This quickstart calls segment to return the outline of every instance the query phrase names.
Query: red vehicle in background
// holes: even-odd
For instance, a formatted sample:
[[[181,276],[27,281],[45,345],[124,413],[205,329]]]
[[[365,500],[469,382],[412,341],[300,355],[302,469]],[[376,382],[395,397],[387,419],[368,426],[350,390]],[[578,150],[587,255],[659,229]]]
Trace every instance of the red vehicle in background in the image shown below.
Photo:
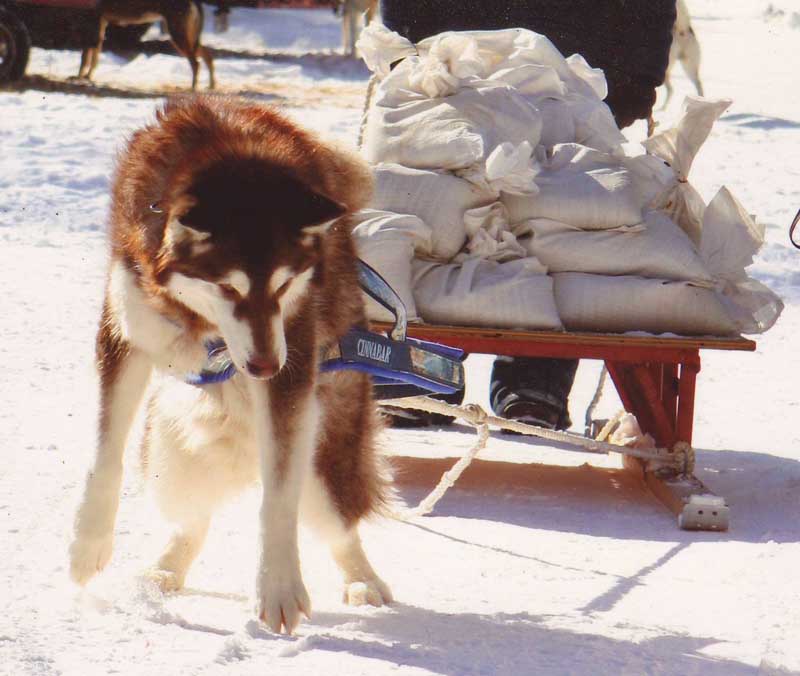
[[[0,0],[0,83],[19,79],[24,75],[31,46],[49,49],[83,49],[96,43],[96,0]],[[236,7],[264,8],[268,7],[307,8],[333,7],[338,4],[336,0],[214,0],[207,3],[222,13]],[[128,26],[108,26],[103,48],[114,50],[134,50],[150,25],[141,24]]]

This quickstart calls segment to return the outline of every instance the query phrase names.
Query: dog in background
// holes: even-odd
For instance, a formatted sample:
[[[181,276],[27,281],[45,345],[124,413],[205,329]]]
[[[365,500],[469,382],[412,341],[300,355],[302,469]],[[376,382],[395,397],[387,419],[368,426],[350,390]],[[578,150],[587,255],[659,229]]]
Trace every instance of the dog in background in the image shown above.
[[[673,37],[669,55],[669,63],[665,77],[664,84],[666,88],[666,98],[663,105],[667,105],[673,93],[673,89],[670,79],[670,73],[676,62],[680,62],[683,69],[693,84],[699,96],[703,96],[703,87],[699,76],[700,56],[700,46],[696,35],[691,25],[690,15],[684,0],[677,0],[677,17],[672,33]]]
[[[372,568],[363,551],[357,529],[360,520],[382,510],[388,499],[388,480],[375,449],[379,426],[369,376],[353,371],[319,374],[319,356],[354,326],[366,327],[349,216],[369,202],[372,183],[370,169],[356,154],[324,142],[267,107],[221,98],[186,98],[166,103],[154,123],[136,132],[119,160],[112,189],[110,266],[97,343],[101,403],[97,452],[77,514],[70,552],[70,577],[83,585],[109,562],[122,476],[124,443],[153,371],[142,450],[142,468],[164,515],[176,525],[174,535],[149,575],[164,591],[179,590],[205,539],[213,511],[225,501],[260,480],[263,497],[258,515],[261,537],[256,582],[258,616],[273,630],[291,632],[311,608],[300,570],[297,536],[299,515],[327,542],[344,578],[346,603],[379,605],[391,601],[391,593]],[[209,345],[224,340],[235,374],[228,380],[200,386],[184,382],[184,375],[206,370],[213,354]]]
[[[201,43],[201,35],[204,21],[202,4],[194,0],[100,0],[95,9],[97,16],[97,40],[95,45],[83,50],[78,77],[91,80],[97,65],[108,24],[123,25],[131,25],[161,21],[166,24],[171,40],[177,51],[188,59],[192,70],[192,91],[197,88],[199,66],[198,57],[202,58],[206,65],[209,73],[209,88],[215,88],[214,64],[210,53]]]
[[[377,10],[378,0],[335,0],[335,10],[342,15],[342,41],[344,54],[348,56],[354,56],[356,49],[355,44],[358,38],[359,30],[359,20],[363,16],[363,26],[368,25],[375,17]]]

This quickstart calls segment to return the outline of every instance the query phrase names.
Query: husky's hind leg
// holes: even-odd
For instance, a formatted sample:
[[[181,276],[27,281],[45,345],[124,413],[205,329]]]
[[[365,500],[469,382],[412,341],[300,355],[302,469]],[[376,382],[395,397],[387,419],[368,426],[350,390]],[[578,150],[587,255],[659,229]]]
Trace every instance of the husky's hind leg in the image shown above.
[[[208,529],[210,518],[206,516],[190,522],[179,524],[164,551],[155,566],[147,571],[146,575],[156,583],[162,591],[166,592],[179,590],[183,588],[186,576],[191,565],[199,553],[205,540]]]
[[[204,543],[212,515],[219,506],[254,482],[253,470],[248,470],[248,458],[240,450],[248,446],[247,439],[227,436],[223,426],[212,414],[215,409],[202,391],[185,390],[188,386],[170,381],[162,384],[148,404],[148,416],[142,450],[142,465],[147,483],[163,516],[175,526],[170,540],[155,565],[145,573],[164,591],[175,591],[182,588],[191,565],[197,557]],[[214,429],[214,435],[209,435],[206,429]]]
[[[169,542],[155,565],[146,571],[145,575],[156,583],[163,592],[182,590],[188,570],[202,548],[216,501],[209,498],[214,494],[204,490],[202,472],[207,467],[197,468],[190,460],[191,454],[186,452],[174,434],[159,421],[152,422],[152,407],[143,446],[143,467],[149,485],[161,512],[175,527]]]

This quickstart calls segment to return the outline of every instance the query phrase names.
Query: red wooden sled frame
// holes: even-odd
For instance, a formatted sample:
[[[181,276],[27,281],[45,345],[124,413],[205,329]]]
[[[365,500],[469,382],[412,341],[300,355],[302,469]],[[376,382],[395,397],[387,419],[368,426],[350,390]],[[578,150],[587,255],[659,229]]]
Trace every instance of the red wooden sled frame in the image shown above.
[[[410,324],[407,335],[463,349],[467,352],[510,356],[593,359],[604,361],[626,411],[635,415],[643,432],[651,434],[659,447],[673,449],[678,442],[692,443],[696,380],[701,368],[700,349],[755,351],[755,342],[739,337],[728,338],[637,336],[617,334],[573,333],[485,329],[487,328]],[[641,473],[648,486],[678,517],[679,525],[687,529],[726,530],[728,525],[728,507],[689,471],[684,475],[666,474],[662,471],[650,471],[641,461],[625,456],[625,466]],[[388,329],[388,325],[377,324],[376,328]]]

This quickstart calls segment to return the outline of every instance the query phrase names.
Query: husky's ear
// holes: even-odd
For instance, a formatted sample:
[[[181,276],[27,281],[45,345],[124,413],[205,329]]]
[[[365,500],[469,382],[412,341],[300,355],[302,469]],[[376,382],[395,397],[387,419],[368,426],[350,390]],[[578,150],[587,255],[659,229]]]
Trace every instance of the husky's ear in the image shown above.
[[[288,221],[297,227],[304,233],[321,233],[326,231],[335,219],[344,214],[347,210],[345,206],[325,196],[304,187],[303,189],[293,193],[286,204]]]

